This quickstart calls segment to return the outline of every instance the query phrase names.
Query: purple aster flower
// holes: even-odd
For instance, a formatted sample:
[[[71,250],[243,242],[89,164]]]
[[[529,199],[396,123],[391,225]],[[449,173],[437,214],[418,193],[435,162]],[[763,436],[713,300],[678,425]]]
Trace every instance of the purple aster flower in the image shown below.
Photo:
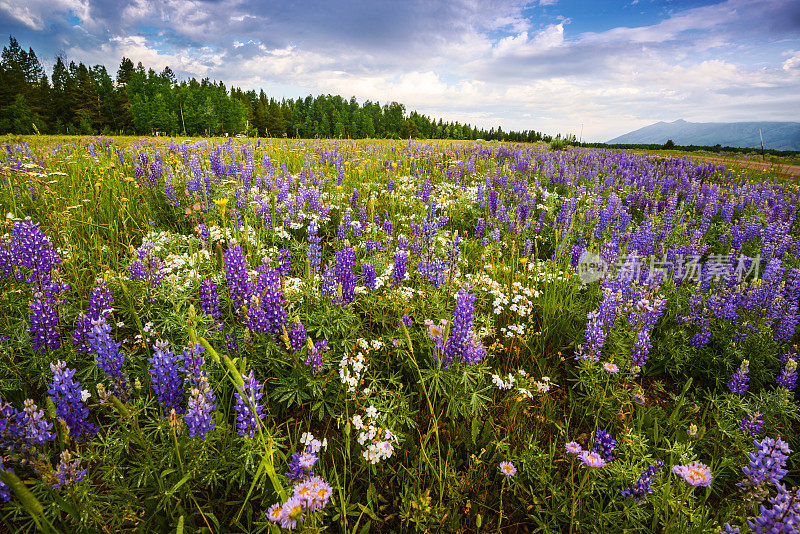
[[[265,416],[263,404],[258,403],[263,397],[263,385],[255,379],[252,369],[249,374],[243,376],[244,382],[244,390],[237,384],[237,392],[234,392],[234,397],[236,401],[235,409],[237,413],[236,422],[239,435],[246,436],[252,438],[258,429],[258,420],[263,420]]]
[[[73,380],[75,369],[67,368],[65,362],[59,361],[49,366],[54,374],[54,378],[48,390],[48,394],[54,404],[58,417],[65,422],[71,435],[78,441],[83,441],[96,434],[97,428],[88,421],[89,409],[84,405],[80,384]]]
[[[565,448],[568,453],[573,454],[580,454],[583,450],[581,446],[581,445],[574,441],[565,444]]]
[[[283,504],[282,508],[283,516],[280,523],[281,528],[292,530],[297,527],[298,523],[302,523],[304,516],[305,509],[303,500],[296,497],[291,497]]]
[[[713,478],[710,468],[701,462],[695,462],[685,465],[674,465],[671,471],[685,480],[689,484],[696,487],[698,486],[707,487],[711,485]]]
[[[266,514],[267,518],[274,523],[280,523],[284,518],[284,513],[282,508],[282,504],[279,502],[271,505]]]
[[[598,468],[606,466],[606,462],[598,453],[586,451],[584,450],[577,455],[582,464],[588,467],[594,468]]]
[[[499,469],[501,473],[507,477],[516,476],[517,470],[513,463],[506,461],[499,463]]]

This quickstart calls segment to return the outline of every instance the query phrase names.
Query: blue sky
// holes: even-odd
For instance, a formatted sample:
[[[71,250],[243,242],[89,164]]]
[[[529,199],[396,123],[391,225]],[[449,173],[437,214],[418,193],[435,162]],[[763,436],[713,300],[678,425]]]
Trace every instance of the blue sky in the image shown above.
[[[293,97],[324,93],[382,102],[396,101],[433,116],[491,127],[582,134],[585,140],[604,140],[659,120],[720,121],[771,120],[800,121],[800,0],[659,1],[567,0],[418,0],[396,1],[364,0],[317,1],[199,0],[0,0],[0,37],[3,41],[13,34],[25,48],[32,47],[48,67],[59,52],[74,60],[104,64],[114,73],[123,55],[158,70],[169,65],[179,77],[207,77],[245,88],[263,89],[272,97]]]

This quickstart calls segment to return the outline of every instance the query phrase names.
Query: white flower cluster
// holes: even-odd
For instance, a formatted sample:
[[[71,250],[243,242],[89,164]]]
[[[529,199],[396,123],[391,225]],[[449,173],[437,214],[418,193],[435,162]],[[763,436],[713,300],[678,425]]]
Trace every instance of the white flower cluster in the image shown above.
[[[394,447],[397,441],[396,437],[390,430],[377,426],[377,421],[380,414],[373,404],[364,412],[367,419],[366,425],[362,416],[357,414],[353,416],[352,421],[353,427],[360,432],[357,440],[360,445],[366,449],[361,454],[365,459],[372,464],[376,464],[380,461],[390,458],[394,452]]]
[[[200,250],[192,254],[168,254],[164,259],[162,272],[166,281],[170,283],[169,291],[176,291],[186,292],[193,288],[199,281],[201,277],[197,269],[203,264],[210,262],[210,253],[206,250]]]
[[[533,393],[527,388],[521,386],[528,374],[524,369],[519,369],[517,372],[518,377],[515,377],[513,373],[509,373],[506,381],[497,374],[492,374],[492,382],[501,390],[508,390],[512,389],[516,386],[517,391],[521,397],[529,399],[533,397]],[[549,377],[545,376],[538,380],[528,379],[528,381],[533,383],[536,389],[541,393],[545,393],[549,392],[551,388],[555,386]]]
[[[508,381],[504,381],[499,375],[495,374],[492,375],[492,381],[499,389],[503,390],[507,390],[512,388],[516,382],[516,380],[513,375],[514,374],[509,373],[508,377]]]
[[[363,352],[359,351],[355,356],[345,354],[340,362],[339,369],[339,374],[342,384],[346,386],[348,393],[355,393],[362,379],[364,373],[368,367]]]
[[[328,445],[327,438],[325,438],[321,441],[315,438],[313,434],[309,432],[304,432],[301,437],[300,442],[308,449],[310,448],[309,452],[316,454],[322,449],[327,450]]]
[[[501,327],[500,330],[504,335],[505,337],[509,338],[520,337],[524,337],[526,329],[524,324],[510,324],[506,327]]]

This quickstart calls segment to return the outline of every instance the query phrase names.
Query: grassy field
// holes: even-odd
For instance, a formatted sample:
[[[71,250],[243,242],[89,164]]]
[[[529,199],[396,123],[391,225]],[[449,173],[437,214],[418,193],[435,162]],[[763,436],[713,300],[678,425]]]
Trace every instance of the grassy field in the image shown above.
[[[800,528],[800,475],[796,379],[800,284],[797,184],[772,170],[704,163],[679,155],[484,142],[54,137],[6,138],[0,158],[0,308],[0,518],[10,532],[318,532],[676,532],[765,531],[777,521]]]

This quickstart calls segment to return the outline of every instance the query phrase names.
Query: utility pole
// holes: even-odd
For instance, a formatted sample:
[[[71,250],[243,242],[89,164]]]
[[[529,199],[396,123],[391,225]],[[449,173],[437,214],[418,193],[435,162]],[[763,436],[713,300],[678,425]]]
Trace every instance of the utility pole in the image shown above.
[[[761,128],[760,127],[759,132],[761,144],[762,157],[762,161],[765,161],[764,146],[763,141],[763,137]]]

